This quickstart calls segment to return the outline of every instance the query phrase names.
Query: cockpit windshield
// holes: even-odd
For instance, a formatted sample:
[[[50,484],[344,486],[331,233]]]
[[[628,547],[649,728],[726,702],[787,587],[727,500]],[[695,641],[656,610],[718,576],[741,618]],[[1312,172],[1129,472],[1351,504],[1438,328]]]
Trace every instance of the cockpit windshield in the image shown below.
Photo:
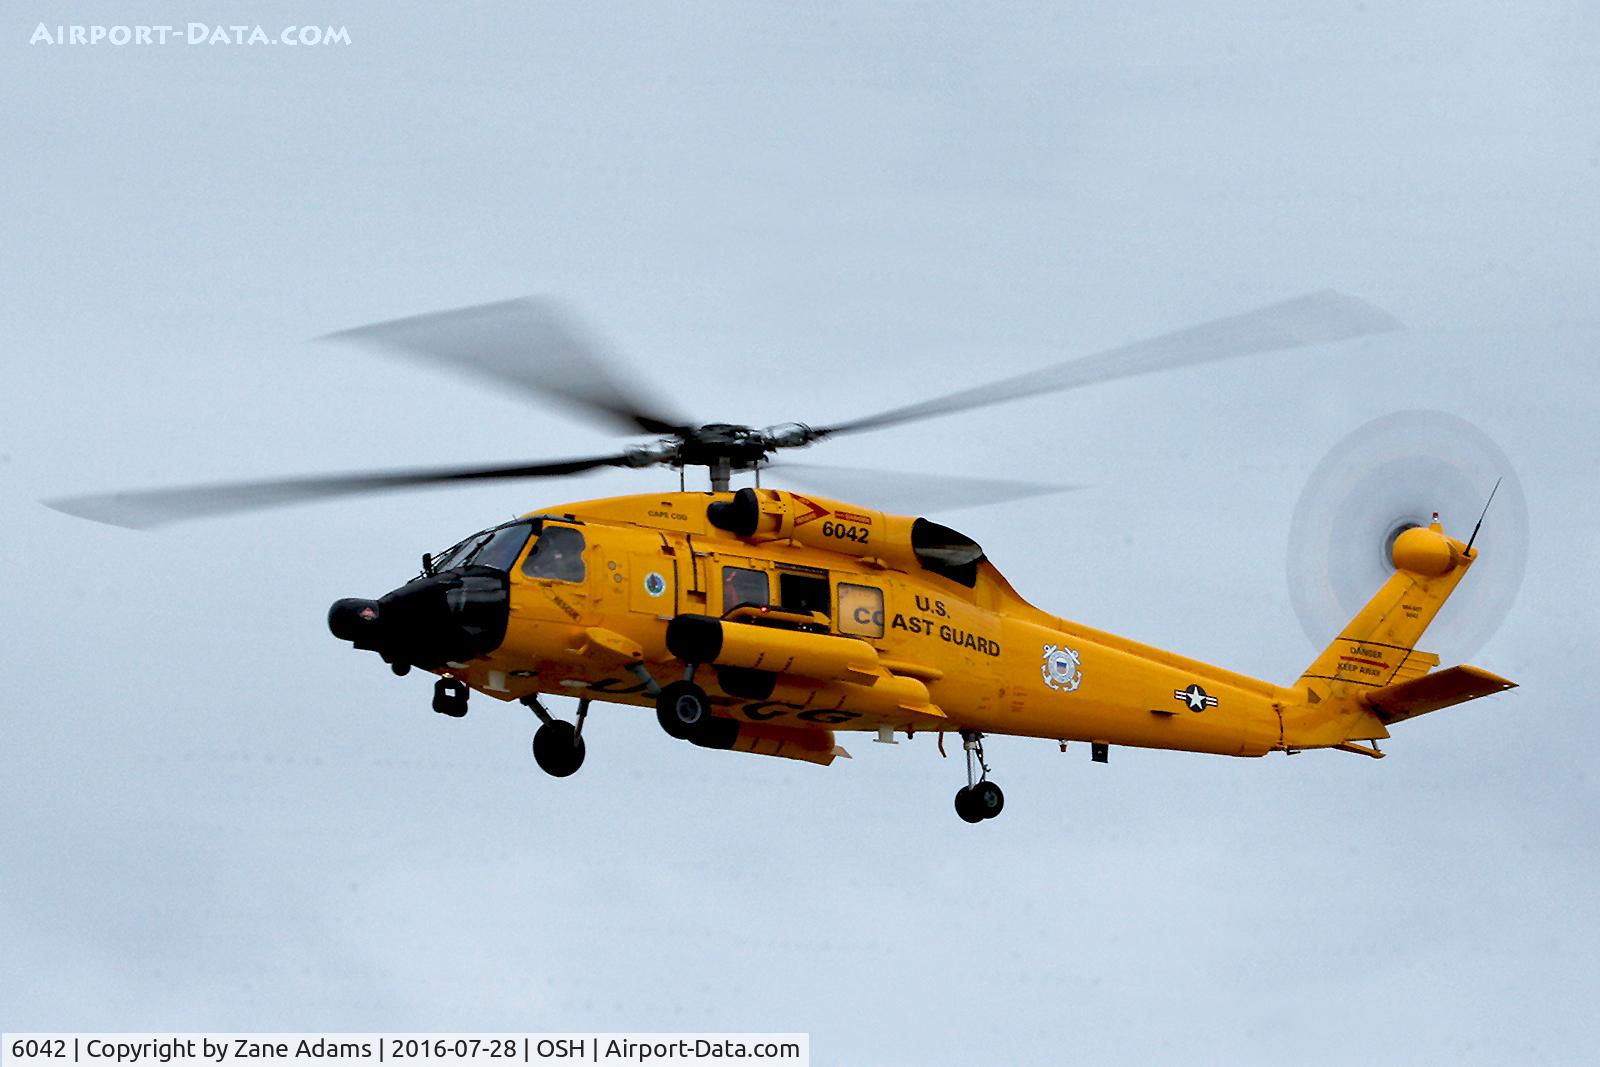
[[[456,569],[470,565],[488,567],[503,571],[509,571],[522,551],[532,533],[532,523],[519,521],[474,534],[434,557],[432,567],[434,572]]]

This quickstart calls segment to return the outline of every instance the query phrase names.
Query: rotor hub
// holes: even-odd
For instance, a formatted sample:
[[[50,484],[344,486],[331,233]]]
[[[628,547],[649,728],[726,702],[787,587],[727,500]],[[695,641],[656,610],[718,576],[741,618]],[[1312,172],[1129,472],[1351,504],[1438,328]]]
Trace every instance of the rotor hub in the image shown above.
[[[774,451],[774,445],[766,434],[748,426],[732,424],[707,424],[685,433],[679,441],[677,463],[682,466],[703,466],[715,468],[725,463],[733,470],[753,469]]]

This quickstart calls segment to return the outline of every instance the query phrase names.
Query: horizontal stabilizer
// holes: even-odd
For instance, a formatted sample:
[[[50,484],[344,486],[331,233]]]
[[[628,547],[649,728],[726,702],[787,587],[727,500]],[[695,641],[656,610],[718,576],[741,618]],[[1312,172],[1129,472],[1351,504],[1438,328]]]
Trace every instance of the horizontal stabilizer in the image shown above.
[[[1364,698],[1386,726],[1446,707],[1514,688],[1517,684],[1476,667],[1462,665],[1414,678],[1364,694]]]

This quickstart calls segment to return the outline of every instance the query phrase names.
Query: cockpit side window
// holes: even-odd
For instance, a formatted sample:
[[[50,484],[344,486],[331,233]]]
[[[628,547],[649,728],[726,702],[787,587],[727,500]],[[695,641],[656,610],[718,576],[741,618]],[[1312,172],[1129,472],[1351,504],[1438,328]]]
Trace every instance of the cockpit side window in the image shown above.
[[[531,577],[573,582],[582,582],[585,576],[584,554],[585,540],[580,530],[567,526],[546,524],[522,567],[523,573]]]

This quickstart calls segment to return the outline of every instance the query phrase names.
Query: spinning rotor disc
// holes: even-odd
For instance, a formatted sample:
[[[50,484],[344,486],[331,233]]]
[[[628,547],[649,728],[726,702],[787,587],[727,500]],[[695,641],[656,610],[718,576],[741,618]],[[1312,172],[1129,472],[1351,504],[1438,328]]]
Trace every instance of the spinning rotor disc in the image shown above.
[[[1466,541],[1492,492],[1496,493],[1473,547],[1481,554],[1418,645],[1458,662],[1471,657],[1492,637],[1514,601],[1525,571],[1529,536],[1526,500],[1510,461],[1493,441],[1466,420],[1440,412],[1417,410],[1395,413],[1367,423],[1339,442],[1313,472],[1296,505],[1289,538],[1288,573],[1292,603],[1306,635],[1317,649],[1326,646],[1395,571],[1388,554],[1395,537],[1409,526],[1427,526],[1437,511],[1447,534]]]
[[[761,428],[730,422],[698,423],[676,413],[614,364],[601,345],[556,301],[532,297],[435,312],[348,329],[323,338],[360,344],[487,379],[502,388],[555,400],[571,410],[625,431],[660,435],[654,440],[595,455],[563,459],[329,474],[82,495],[46,501],[54,509],[98,521],[137,528],[322,499],[487,480],[564,477],[605,468],[706,467],[713,492],[729,491],[732,473],[771,467],[773,454],[833,438],[1147,374],[1246,356],[1288,351],[1385,332],[1399,325],[1389,314],[1352,296],[1323,290],[1050,365],[1033,371],[832,424],[780,423]],[[945,487],[972,503],[1021,498],[1068,488],[968,479]],[[871,481],[905,489],[908,477],[880,471]],[[810,468],[813,476],[830,477],[823,468]]]

